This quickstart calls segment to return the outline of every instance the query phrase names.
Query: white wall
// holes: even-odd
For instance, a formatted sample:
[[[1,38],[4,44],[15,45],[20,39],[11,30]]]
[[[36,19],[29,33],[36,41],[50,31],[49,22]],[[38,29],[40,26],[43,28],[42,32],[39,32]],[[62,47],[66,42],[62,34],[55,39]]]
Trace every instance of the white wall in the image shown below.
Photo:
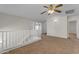
[[[42,33],[47,33],[47,25],[46,21],[44,22],[42,22]]]
[[[75,15],[71,16],[67,16],[68,18],[68,22],[75,21],[77,20],[78,16],[78,15],[73,16]]]
[[[63,38],[67,38],[67,16],[54,16],[49,19],[47,19],[47,35],[52,36],[54,36]]]
[[[17,30],[25,30],[32,29],[33,22],[28,19],[27,19],[20,17],[16,16],[8,15],[1,13],[0,14],[0,31],[4,31]]]
[[[76,21],[71,21],[69,22],[68,23],[68,33],[76,33]]]

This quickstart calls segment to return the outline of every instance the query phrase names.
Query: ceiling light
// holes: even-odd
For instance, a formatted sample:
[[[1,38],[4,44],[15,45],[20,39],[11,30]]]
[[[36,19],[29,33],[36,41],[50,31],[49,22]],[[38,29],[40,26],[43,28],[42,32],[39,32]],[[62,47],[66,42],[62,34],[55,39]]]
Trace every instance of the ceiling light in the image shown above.
[[[1,44],[3,42],[1,41],[0,41]]]
[[[58,22],[58,19],[54,19],[53,22],[56,22],[54,23]]]
[[[51,14],[55,11],[53,10],[48,10],[48,13]]]
[[[50,11],[52,10],[48,10],[48,13],[52,12]]]
[[[39,25],[36,25],[35,28],[35,30],[39,30]]]
[[[47,8],[47,10],[42,12],[41,14],[43,14],[47,12],[48,12],[48,15],[52,14],[54,12],[61,13],[61,11],[56,8],[58,8],[63,6],[63,4],[53,5],[55,4],[49,4],[48,6],[44,6],[42,7]],[[55,11],[55,9],[56,9],[56,10]]]

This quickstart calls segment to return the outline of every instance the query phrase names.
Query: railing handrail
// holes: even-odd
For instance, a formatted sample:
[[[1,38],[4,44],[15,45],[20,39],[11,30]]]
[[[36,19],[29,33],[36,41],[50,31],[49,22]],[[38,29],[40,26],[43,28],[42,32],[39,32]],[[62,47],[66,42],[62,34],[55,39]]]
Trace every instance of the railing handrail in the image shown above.
[[[25,31],[32,31],[30,30],[10,30],[8,31],[0,31],[1,32],[14,32]]]

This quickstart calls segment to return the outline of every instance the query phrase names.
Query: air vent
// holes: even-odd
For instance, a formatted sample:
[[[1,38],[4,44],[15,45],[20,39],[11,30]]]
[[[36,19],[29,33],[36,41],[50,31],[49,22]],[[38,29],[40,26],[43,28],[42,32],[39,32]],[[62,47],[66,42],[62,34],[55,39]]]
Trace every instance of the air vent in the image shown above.
[[[64,13],[68,14],[73,14],[75,10],[73,9],[71,10],[69,10]]]

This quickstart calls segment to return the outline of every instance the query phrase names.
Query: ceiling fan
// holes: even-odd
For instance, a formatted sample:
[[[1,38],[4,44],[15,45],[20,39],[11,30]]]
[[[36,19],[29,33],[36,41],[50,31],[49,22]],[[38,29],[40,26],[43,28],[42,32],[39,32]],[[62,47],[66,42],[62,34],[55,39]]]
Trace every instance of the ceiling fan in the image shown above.
[[[63,4],[53,5],[55,4],[49,4],[48,6],[44,6],[42,7],[47,8],[47,11],[44,11],[40,14],[43,14],[47,12],[48,12],[48,15],[53,14],[53,12],[61,13],[61,11],[56,9],[58,9],[58,8],[63,6]]]

